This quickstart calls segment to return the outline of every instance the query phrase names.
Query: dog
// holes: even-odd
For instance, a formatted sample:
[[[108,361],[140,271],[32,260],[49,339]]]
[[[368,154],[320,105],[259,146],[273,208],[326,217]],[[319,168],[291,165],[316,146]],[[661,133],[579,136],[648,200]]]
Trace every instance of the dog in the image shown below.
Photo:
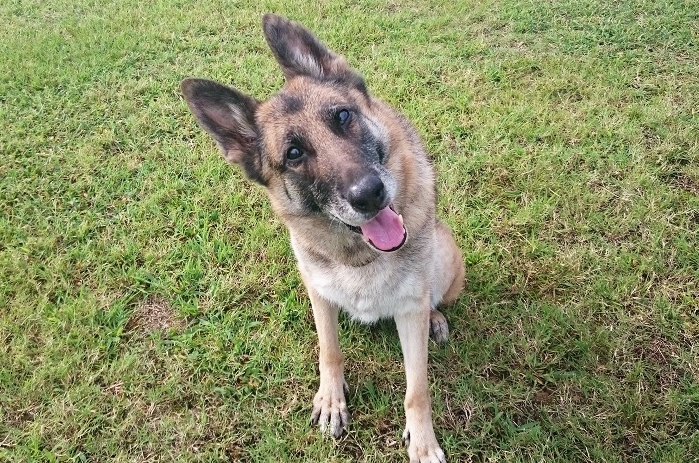
[[[247,177],[265,188],[273,209],[287,226],[299,270],[310,299],[319,341],[320,388],[314,398],[311,422],[338,438],[351,421],[346,402],[348,390],[343,371],[344,359],[338,341],[338,316],[340,309],[357,321],[369,323],[391,316],[395,321],[403,352],[406,380],[404,439],[411,462],[446,462],[445,456],[434,434],[427,371],[429,337],[440,343],[448,338],[448,323],[436,306],[455,302],[464,285],[463,259],[448,227],[436,217],[434,174],[431,162],[413,125],[393,108],[370,94],[361,75],[352,69],[342,56],[332,52],[302,25],[271,13],[262,18],[265,39],[285,76],[285,84],[279,92],[262,102],[237,90],[209,80],[189,78],[182,81],[180,90],[199,125],[214,139],[226,160],[241,167]]]

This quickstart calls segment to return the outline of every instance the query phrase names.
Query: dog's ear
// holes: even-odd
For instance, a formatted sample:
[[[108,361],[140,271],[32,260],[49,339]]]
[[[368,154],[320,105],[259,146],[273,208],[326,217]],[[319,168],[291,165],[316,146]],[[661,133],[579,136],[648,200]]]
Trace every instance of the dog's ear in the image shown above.
[[[227,161],[240,165],[249,179],[265,184],[262,174],[261,160],[257,142],[259,137],[254,117],[258,102],[254,99],[226,86],[209,80],[188,78],[182,81],[180,87],[188,106],[199,124],[217,143]]]
[[[277,15],[268,13],[263,16],[263,27],[266,40],[280,66],[288,80],[299,75],[305,75],[319,79],[337,81],[357,87],[366,94],[366,88],[362,77],[351,68],[343,57],[332,52],[307,29],[300,24]]]

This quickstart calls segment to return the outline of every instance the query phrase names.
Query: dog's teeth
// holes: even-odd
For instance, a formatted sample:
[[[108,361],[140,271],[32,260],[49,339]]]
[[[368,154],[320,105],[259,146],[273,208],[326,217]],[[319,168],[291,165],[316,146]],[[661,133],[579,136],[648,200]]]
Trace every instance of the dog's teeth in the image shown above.
[[[402,215],[403,214],[398,214],[398,216],[401,226],[404,222]]]

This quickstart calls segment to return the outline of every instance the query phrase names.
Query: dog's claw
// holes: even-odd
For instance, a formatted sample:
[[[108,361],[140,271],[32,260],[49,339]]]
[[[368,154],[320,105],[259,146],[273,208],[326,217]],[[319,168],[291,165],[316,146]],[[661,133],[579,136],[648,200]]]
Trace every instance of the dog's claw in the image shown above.
[[[309,422],[309,425],[317,425],[320,414],[320,408],[314,408],[311,415]]]
[[[410,460],[410,463],[446,463],[446,458],[444,453],[434,438],[426,440],[428,441],[419,443],[411,441],[411,434],[408,428],[406,428],[402,436],[403,444],[408,447],[408,452]]]
[[[316,394],[313,403],[313,409],[310,420],[311,425],[319,425],[321,432],[330,434],[335,438],[339,438],[350,423],[350,416],[346,404],[346,397],[349,393],[349,387],[343,380],[341,388],[334,387],[326,388],[322,386]],[[338,394],[337,389],[340,390]]]
[[[443,314],[440,311],[432,309],[430,313],[430,336],[436,343],[440,344],[446,342],[448,339],[449,333],[449,329],[447,321]]]

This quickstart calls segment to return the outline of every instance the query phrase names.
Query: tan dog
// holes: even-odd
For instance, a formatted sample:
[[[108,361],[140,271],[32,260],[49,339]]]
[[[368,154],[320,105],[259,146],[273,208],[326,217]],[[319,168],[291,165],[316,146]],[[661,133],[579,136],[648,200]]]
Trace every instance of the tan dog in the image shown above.
[[[287,79],[280,92],[263,103],[214,81],[187,78],[180,86],[188,104],[200,126],[214,138],[227,161],[240,165],[248,177],[266,188],[274,210],[287,225],[298,266],[310,297],[320,346],[320,387],[314,399],[311,420],[335,436],[340,436],[349,422],[345,395],[347,386],[343,374],[343,359],[338,340],[338,312],[343,309],[352,318],[366,323],[393,316],[403,351],[407,383],[405,402],[406,424],[404,435],[411,462],[445,462],[445,458],[433,431],[427,373],[429,334],[440,343],[449,335],[446,320],[435,308],[438,304],[454,302],[463,286],[464,269],[461,255],[447,227],[435,217],[434,171],[415,130],[409,122],[390,107],[369,94],[361,76],[349,67],[344,58],[330,51],[301,25],[270,13],[262,19],[266,39]]]

